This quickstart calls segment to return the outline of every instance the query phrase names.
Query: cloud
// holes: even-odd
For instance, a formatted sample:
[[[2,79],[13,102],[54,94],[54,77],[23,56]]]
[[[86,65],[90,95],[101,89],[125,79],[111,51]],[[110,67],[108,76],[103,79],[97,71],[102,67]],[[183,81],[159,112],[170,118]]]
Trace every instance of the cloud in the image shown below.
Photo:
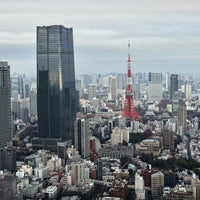
[[[0,42],[1,46],[3,44],[12,45],[10,44],[15,45],[27,45],[34,44],[36,41],[35,36],[36,38],[35,33],[25,32],[4,32],[0,31]]]
[[[199,64],[200,38],[200,0],[174,0],[128,0],[124,1],[120,0],[78,0],[74,1],[68,0],[21,0],[17,1],[7,0],[1,2],[0,13],[0,24],[1,28],[0,33],[0,59],[6,60],[14,66],[16,71],[24,70],[28,73],[32,72],[35,73],[36,54],[36,26],[57,24],[61,24],[67,27],[73,27],[74,33],[75,60],[77,73],[83,73],[86,69],[90,72],[104,71],[105,73],[114,70],[125,71],[122,67],[126,66],[127,52],[127,43],[129,39],[132,41],[132,48],[131,53],[134,58],[134,66],[136,70],[150,70],[159,69],[159,64],[163,66],[181,66],[191,63],[195,70]],[[150,67],[146,68],[147,64]]]

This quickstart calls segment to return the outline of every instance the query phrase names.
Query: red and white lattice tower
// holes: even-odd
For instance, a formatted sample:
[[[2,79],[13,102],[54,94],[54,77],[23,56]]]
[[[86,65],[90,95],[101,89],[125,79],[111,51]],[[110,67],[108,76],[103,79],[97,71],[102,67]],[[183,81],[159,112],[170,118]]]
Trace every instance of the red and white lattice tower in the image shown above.
[[[122,116],[131,121],[132,123],[135,120],[140,118],[136,110],[134,102],[133,91],[132,81],[131,68],[130,50],[130,41],[128,44],[128,51],[129,49],[128,56],[128,61],[127,59],[128,67],[127,80],[127,84],[125,93],[125,97],[124,108],[122,114]]]

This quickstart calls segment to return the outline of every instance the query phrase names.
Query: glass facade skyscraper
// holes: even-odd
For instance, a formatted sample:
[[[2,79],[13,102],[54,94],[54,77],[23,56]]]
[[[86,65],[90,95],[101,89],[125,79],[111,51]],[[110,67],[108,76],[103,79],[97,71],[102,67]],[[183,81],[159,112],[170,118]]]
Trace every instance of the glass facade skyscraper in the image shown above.
[[[11,99],[10,80],[10,67],[7,62],[1,62],[0,60],[0,139],[0,148],[1,148],[7,145],[7,143],[11,141]]]
[[[63,140],[70,140],[74,141],[74,124],[76,112],[76,106],[75,77],[74,60],[73,37],[73,32],[72,28],[66,28],[61,25],[54,25],[50,26],[41,26],[37,27],[37,93],[39,138],[51,138],[53,139],[60,138]]]
[[[170,77],[170,97],[171,99],[174,98],[175,94],[173,93],[178,92],[178,75],[176,74],[171,74]]]

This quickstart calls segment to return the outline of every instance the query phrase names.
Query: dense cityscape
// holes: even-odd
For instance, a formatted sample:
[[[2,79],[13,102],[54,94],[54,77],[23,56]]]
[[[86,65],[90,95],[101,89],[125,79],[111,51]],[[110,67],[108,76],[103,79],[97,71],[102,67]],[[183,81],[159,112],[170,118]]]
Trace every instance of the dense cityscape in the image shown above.
[[[0,61],[0,195],[0,199],[47,199],[78,200],[82,199],[115,200],[147,199],[178,200],[200,199],[200,119],[200,104],[199,100],[200,92],[200,79],[197,75],[154,72],[144,73],[134,72],[134,66],[132,62],[132,47],[130,41],[127,41],[127,56],[124,60],[124,73],[115,72],[106,74],[89,74],[75,75],[73,36],[73,29],[59,25],[37,26],[37,76],[34,80],[29,78],[23,73],[10,73],[9,61]]]

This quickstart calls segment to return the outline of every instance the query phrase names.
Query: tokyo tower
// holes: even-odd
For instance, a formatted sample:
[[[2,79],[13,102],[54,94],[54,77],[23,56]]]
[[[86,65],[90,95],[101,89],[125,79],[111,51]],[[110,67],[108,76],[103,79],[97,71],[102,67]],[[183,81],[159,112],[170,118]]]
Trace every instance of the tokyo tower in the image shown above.
[[[127,84],[125,93],[125,97],[124,108],[122,114],[123,118],[124,117],[131,122],[132,122],[137,119],[140,119],[140,117],[137,112],[134,104],[133,89],[132,82],[131,67],[130,50],[130,41],[128,44],[128,57],[127,64],[128,69],[127,76]]]

